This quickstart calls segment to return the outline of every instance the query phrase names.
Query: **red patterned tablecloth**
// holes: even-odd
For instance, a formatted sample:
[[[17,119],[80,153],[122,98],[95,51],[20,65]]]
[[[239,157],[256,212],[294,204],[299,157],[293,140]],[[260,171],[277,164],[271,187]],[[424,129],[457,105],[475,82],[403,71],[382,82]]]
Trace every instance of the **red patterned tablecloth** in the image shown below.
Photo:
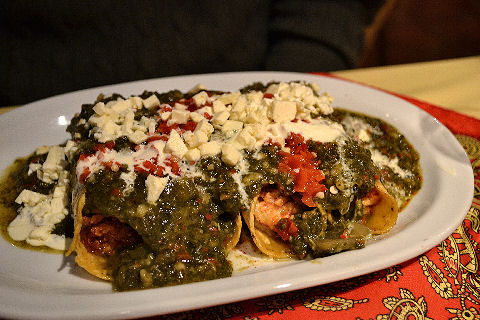
[[[470,159],[475,176],[474,195],[471,208],[463,222],[449,237],[432,249],[422,255],[398,265],[376,272],[355,278],[301,290],[208,308],[157,317],[152,319],[224,319],[241,320],[312,319],[442,319],[480,319],[480,177],[480,120],[479,120],[408,97],[399,96],[428,112],[449,128],[455,135],[466,151]]]

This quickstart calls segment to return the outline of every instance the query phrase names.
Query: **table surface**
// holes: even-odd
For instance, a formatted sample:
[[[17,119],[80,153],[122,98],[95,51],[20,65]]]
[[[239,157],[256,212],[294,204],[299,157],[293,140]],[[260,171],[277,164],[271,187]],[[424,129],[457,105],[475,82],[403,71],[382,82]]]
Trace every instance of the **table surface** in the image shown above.
[[[356,69],[334,72],[335,75],[383,89],[415,98],[480,119],[480,56],[400,65],[380,67]],[[12,110],[16,107],[0,107],[0,114]]]
[[[381,67],[347,70],[333,73],[339,76],[386,90],[412,97],[480,119],[480,56],[416,63]]]

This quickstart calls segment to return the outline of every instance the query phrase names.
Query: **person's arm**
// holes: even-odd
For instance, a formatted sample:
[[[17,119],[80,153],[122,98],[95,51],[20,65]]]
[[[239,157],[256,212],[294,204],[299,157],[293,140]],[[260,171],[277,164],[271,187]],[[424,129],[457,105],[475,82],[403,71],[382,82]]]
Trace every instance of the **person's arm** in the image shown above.
[[[307,1],[284,0],[280,1],[273,1],[269,26],[269,46],[265,62],[265,69],[270,70],[313,71],[327,71],[353,68],[363,48],[364,30],[369,18],[367,8],[363,2],[354,0],[326,1]]]

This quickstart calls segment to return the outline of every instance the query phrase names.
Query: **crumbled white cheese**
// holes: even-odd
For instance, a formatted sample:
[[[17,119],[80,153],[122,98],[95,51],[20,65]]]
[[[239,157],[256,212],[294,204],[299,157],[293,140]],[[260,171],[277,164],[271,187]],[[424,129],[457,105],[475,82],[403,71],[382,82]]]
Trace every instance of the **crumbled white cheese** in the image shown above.
[[[231,165],[236,165],[240,160],[242,156],[242,154],[236,149],[232,143],[227,143],[222,146],[221,150],[222,154],[221,158],[224,163]]]
[[[208,89],[202,84],[198,84],[193,87],[193,88],[189,90],[189,93],[195,93]]]
[[[163,191],[169,180],[169,178],[167,177],[158,177],[150,174],[147,178],[145,184],[146,184],[147,192],[147,201],[152,204],[154,204],[158,199],[160,195]]]
[[[167,121],[171,116],[172,112],[166,111],[167,112],[162,112],[160,115],[161,120],[163,121]]]
[[[38,178],[42,181],[49,184],[53,183],[58,180],[64,169],[66,165],[65,156],[65,148],[58,146],[52,146],[48,148],[48,154],[46,159],[42,166],[40,165],[32,163],[29,165],[29,169],[28,173],[29,175],[36,172]]]
[[[64,151],[68,158],[70,158],[77,149],[76,143],[74,141],[70,140],[68,140],[64,148]]]
[[[213,112],[216,114],[227,110],[227,109],[224,103],[219,100],[215,100],[212,105]]]
[[[217,141],[210,141],[200,145],[198,149],[200,150],[201,155],[205,157],[212,156],[213,156],[220,153],[221,151],[221,144]]]
[[[211,121],[214,125],[221,126],[227,121],[230,115],[230,112],[226,110],[214,114],[214,115]]]
[[[149,145],[157,150],[159,154],[163,153],[166,143],[164,141],[160,140],[155,140],[151,142],[150,141]]]
[[[128,193],[133,190],[135,181],[137,176],[137,175],[134,171],[131,171],[127,172],[123,172],[120,174],[120,178],[125,181],[125,187],[123,192],[125,196]]]
[[[266,92],[274,95],[274,100],[291,101],[297,102],[297,118],[306,120],[311,118],[311,113],[329,114],[333,112],[333,108],[331,107],[332,97],[327,94],[318,95],[318,85],[314,88],[302,83],[293,82],[288,84],[286,83],[273,84],[267,88]]]
[[[291,101],[274,101],[271,106],[270,112],[271,114],[271,118],[274,122],[278,123],[290,121],[294,119],[297,111],[297,106],[295,102]]]
[[[371,137],[365,129],[360,129],[359,133],[358,134],[358,139],[364,142],[369,142],[371,141]]]
[[[199,149],[197,148],[192,148],[194,149],[189,149],[185,154],[185,159],[189,161],[198,161],[201,157],[201,153]]]
[[[160,104],[155,94],[143,100],[138,97],[132,97],[126,100],[120,98],[107,104],[97,103],[94,108],[95,114],[87,121],[91,126],[91,132],[98,141],[103,142],[126,136],[138,146],[138,150],[117,161],[115,167],[126,164],[131,172],[135,165],[148,171],[142,164],[146,161],[151,161],[164,169],[164,173],[174,178],[166,160],[170,154],[178,158],[182,170],[190,171],[190,167],[180,160],[195,162],[203,157],[219,155],[224,162],[230,165],[238,165],[242,156],[242,149],[254,150],[259,148],[267,141],[279,142],[282,146],[287,136],[293,132],[303,135],[306,140],[310,139],[321,142],[333,141],[346,134],[341,126],[320,118],[312,119],[312,115],[327,114],[332,111],[330,104],[332,100],[327,94],[319,95],[317,87],[303,83],[278,83],[268,87],[265,94],[259,91],[251,91],[245,94],[238,92],[210,96],[202,89],[191,98],[198,108],[190,112],[181,100],[172,104]],[[77,167],[77,176],[84,172],[79,170],[88,166],[90,174],[103,167],[102,162],[113,158],[113,153],[97,154],[91,159],[84,159],[83,164]],[[167,126],[177,125],[177,129],[172,130],[166,143],[156,141],[144,142],[152,136],[161,135],[155,132],[158,121],[165,121]],[[157,116],[135,120],[135,111],[142,107],[152,108],[160,105]],[[193,131],[183,129],[182,124],[186,124],[190,119],[197,124]],[[155,142],[159,144],[159,148],[154,147]],[[37,168],[32,167],[32,172]]]
[[[313,119],[308,123],[302,121],[277,123],[268,125],[266,129],[266,139],[269,139],[282,145],[284,144],[284,139],[292,132],[303,136],[305,140],[311,140],[323,143],[334,141],[341,137],[346,136],[346,134],[343,128],[340,124],[320,119]]]
[[[195,122],[200,122],[206,118],[202,115],[196,112],[191,112],[190,115],[190,119]]]
[[[208,94],[204,91],[202,91],[196,94],[192,97],[193,100],[197,106],[201,106],[205,104],[208,100]]]
[[[198,132],[203,132],[209,135],[214,132],[214,127],[205,119],[200,122],[199,122],[194,131],[194,134]]]
[[[143,105],[143,99],[137,96],[133,96],[128,99],[131,103],[132,106],[136,109],[141,109]]]
[[[177,102],[177,103],[174,104],[174,109],[179,110],[186,110],[187,108],[187,106],[183,104]]]
[[[172,111],[171,116],[171,120],[170,118],[171,123],[184,124],[189,120],[190,116],[190,112],[186,110],[180,110],[176,109]]]
[[[172,130],[170,134],[170,136],[165,146],[165,151],[170,153],[177,157],[177,158],[181,159],[188,150],[188,149],[183,140],[180,136],[176,130]]]
[[[231,113],[230,118],[233,120],[244,121],[246,116],[246,111],[247,101],[246,96],[242,95],[237,98],[237,99],[232,105]]]
[[[147,133],[151,134],[155,131],[156,119],[151,119],[143,117],[138,121],[134,119],[135,111],[143,105],[146,108],[151,108],[160,105],[157,97],[153,95],[143,101],[138,97],[132,97],[126,100],[120,99],[116,101],[111,101],[105,105],[104,103],[100,102],[95,105],[93,109],[96,113],[88,119],[88,124],[93,126],[92,131],[96,140],[102,143],[113,140],[126,135],[132,142],[137,144],[141,143],[147,139]]]
[[[64,148],[57,146],[52,146],[50,149],[46,159],[42,167],[44,174],[44,179],[49,179],[53,180],[58,179],[58,174],[59,168],[61,171],[61,165],[65,158]]]
[[[57,185],[60,186],[67,186],[69,183],[70,179],[70,175],[69,171],[65,170],[61,170],[57,181]]]
[[[152,94],[151,96],[146,99],[143,100],[143,104],[145,108],[150,109],[157,106],[160,106],[160,102],[155,94]]]
[[[225,133],[232,133],[240,131],[243,127],[244,123],[240,121],[231,120],[227,120],[223,125],[222,127],[222,131]]]
[[[248,126],[243,129],[237,136],[235,141],[239,143],[243,148],[251,149],[255,146],[256,142],[256,140],[252,127]]]
[[[111,107],[111,109],[112,111],[118,114],[122,114],[124,113],[128,110],[132,108],[132,104],[131,100],[120,100],[115,104]]]
[[[234,103],[238,98],[241,95],[239,91],[232,93],[226,93],[221,95],[216,99],[221,102],[225,105],[228,105]]]
[[[41,169],[42,165],[43,164],[35,163],[30,163],[29,166],[28,175],[29,175],[35,172],[40,169]]]
[[[189,146],[190,148],[194,148],[197,147],[202,144],[208,142],[211,134],[214,130],[214,127],[205,119],[204,119],[198,123],[194,131],[192,132],[188,132],[188,131],[183,134],[185,141]]]
[[[66,240],[64,236],[55,235],[51,233],[55,224],[61,222],[68,213],[68,196],[66,186],[56,186],[50,195],[45,195],[25,189],[19,195],[15,200],[15,202],[22,205],[17,216],[9,225],[7,229],[9,235],[13,240],[20,241],[25,241],[30,244],[36,246],[44,245],[59,250],[66,250]]]
[[[267,115],[269,108],[270,110],[271,102],[266,99],[261,103],[253,102],[247,105],[246,111],[246,115],[244,121],[245,123],[250,124],[255,124],[259,123],[265,125],[267,125],[270,121]]]
[[[15,200],[15,201],[18,205],[23,203],[30,206],[33,206],[38,203],[46,199],[47,197],[48,196],[29,190],[25,189],[19,194]]]
[[[203,116],[208,115],[208,117],[211,117],[213,114],[213,108],[209,106],[204,106],[206,107],[203,107],[194,111],[194,113],[197,113]]]
[[[147,135],[143,132],[140,130],[136,130],[136,131],[128,135],[130,141],[131,141],[136,144],[139,144],[147,139]]]
[[[49,147],[44,145],[44,146],[37,147],[36,150],[36,154],[39,155],[45,154],[49,152]]]

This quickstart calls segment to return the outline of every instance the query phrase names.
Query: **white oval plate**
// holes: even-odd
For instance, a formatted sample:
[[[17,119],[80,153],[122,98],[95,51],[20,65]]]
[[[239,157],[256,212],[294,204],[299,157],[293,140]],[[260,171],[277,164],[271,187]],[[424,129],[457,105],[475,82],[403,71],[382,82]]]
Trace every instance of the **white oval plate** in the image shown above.
[[[423,188],[400,216],[395,228],[386,235],[369,242],[364,249],[346,252],[314,261],[295,261],[291,263],[277,263],[240,272],[229,278],[171,287],[121,293],[113,292],[109,283],[94,279],[74,265],[72,258],[19,249],[0,239],[0,317],[33,319],[50,318],[109,319],[139,317],[180,311],[258,297],[332,282],[376,271],[407,260],[427,251],[449,236],[462,221],[471,204],[473,193],[473,173],[466,154],[455,138],[442,124],[422,110],[399,98],[372,88],[334,78],[296,73],[272,72],[243,72],[185,76],[140,81],[90,89],[57,96],[32,103],[0,116],[0,170],[4,168],[16,158],[31,153],[37,146],[61,143],[69,137],[65,131],[69,118],[80,111],[81,103],[92,103],[99,93],[118,93],[128,96],[148,90],[161,92],[176,89],[186,91],[201,83],[210,89],[235,90],[256,81],[264,82],[298,80],[315,81],[335,98],[334,105],[376,116],[390,122],[404,134],[420,153],[424,177]]]

